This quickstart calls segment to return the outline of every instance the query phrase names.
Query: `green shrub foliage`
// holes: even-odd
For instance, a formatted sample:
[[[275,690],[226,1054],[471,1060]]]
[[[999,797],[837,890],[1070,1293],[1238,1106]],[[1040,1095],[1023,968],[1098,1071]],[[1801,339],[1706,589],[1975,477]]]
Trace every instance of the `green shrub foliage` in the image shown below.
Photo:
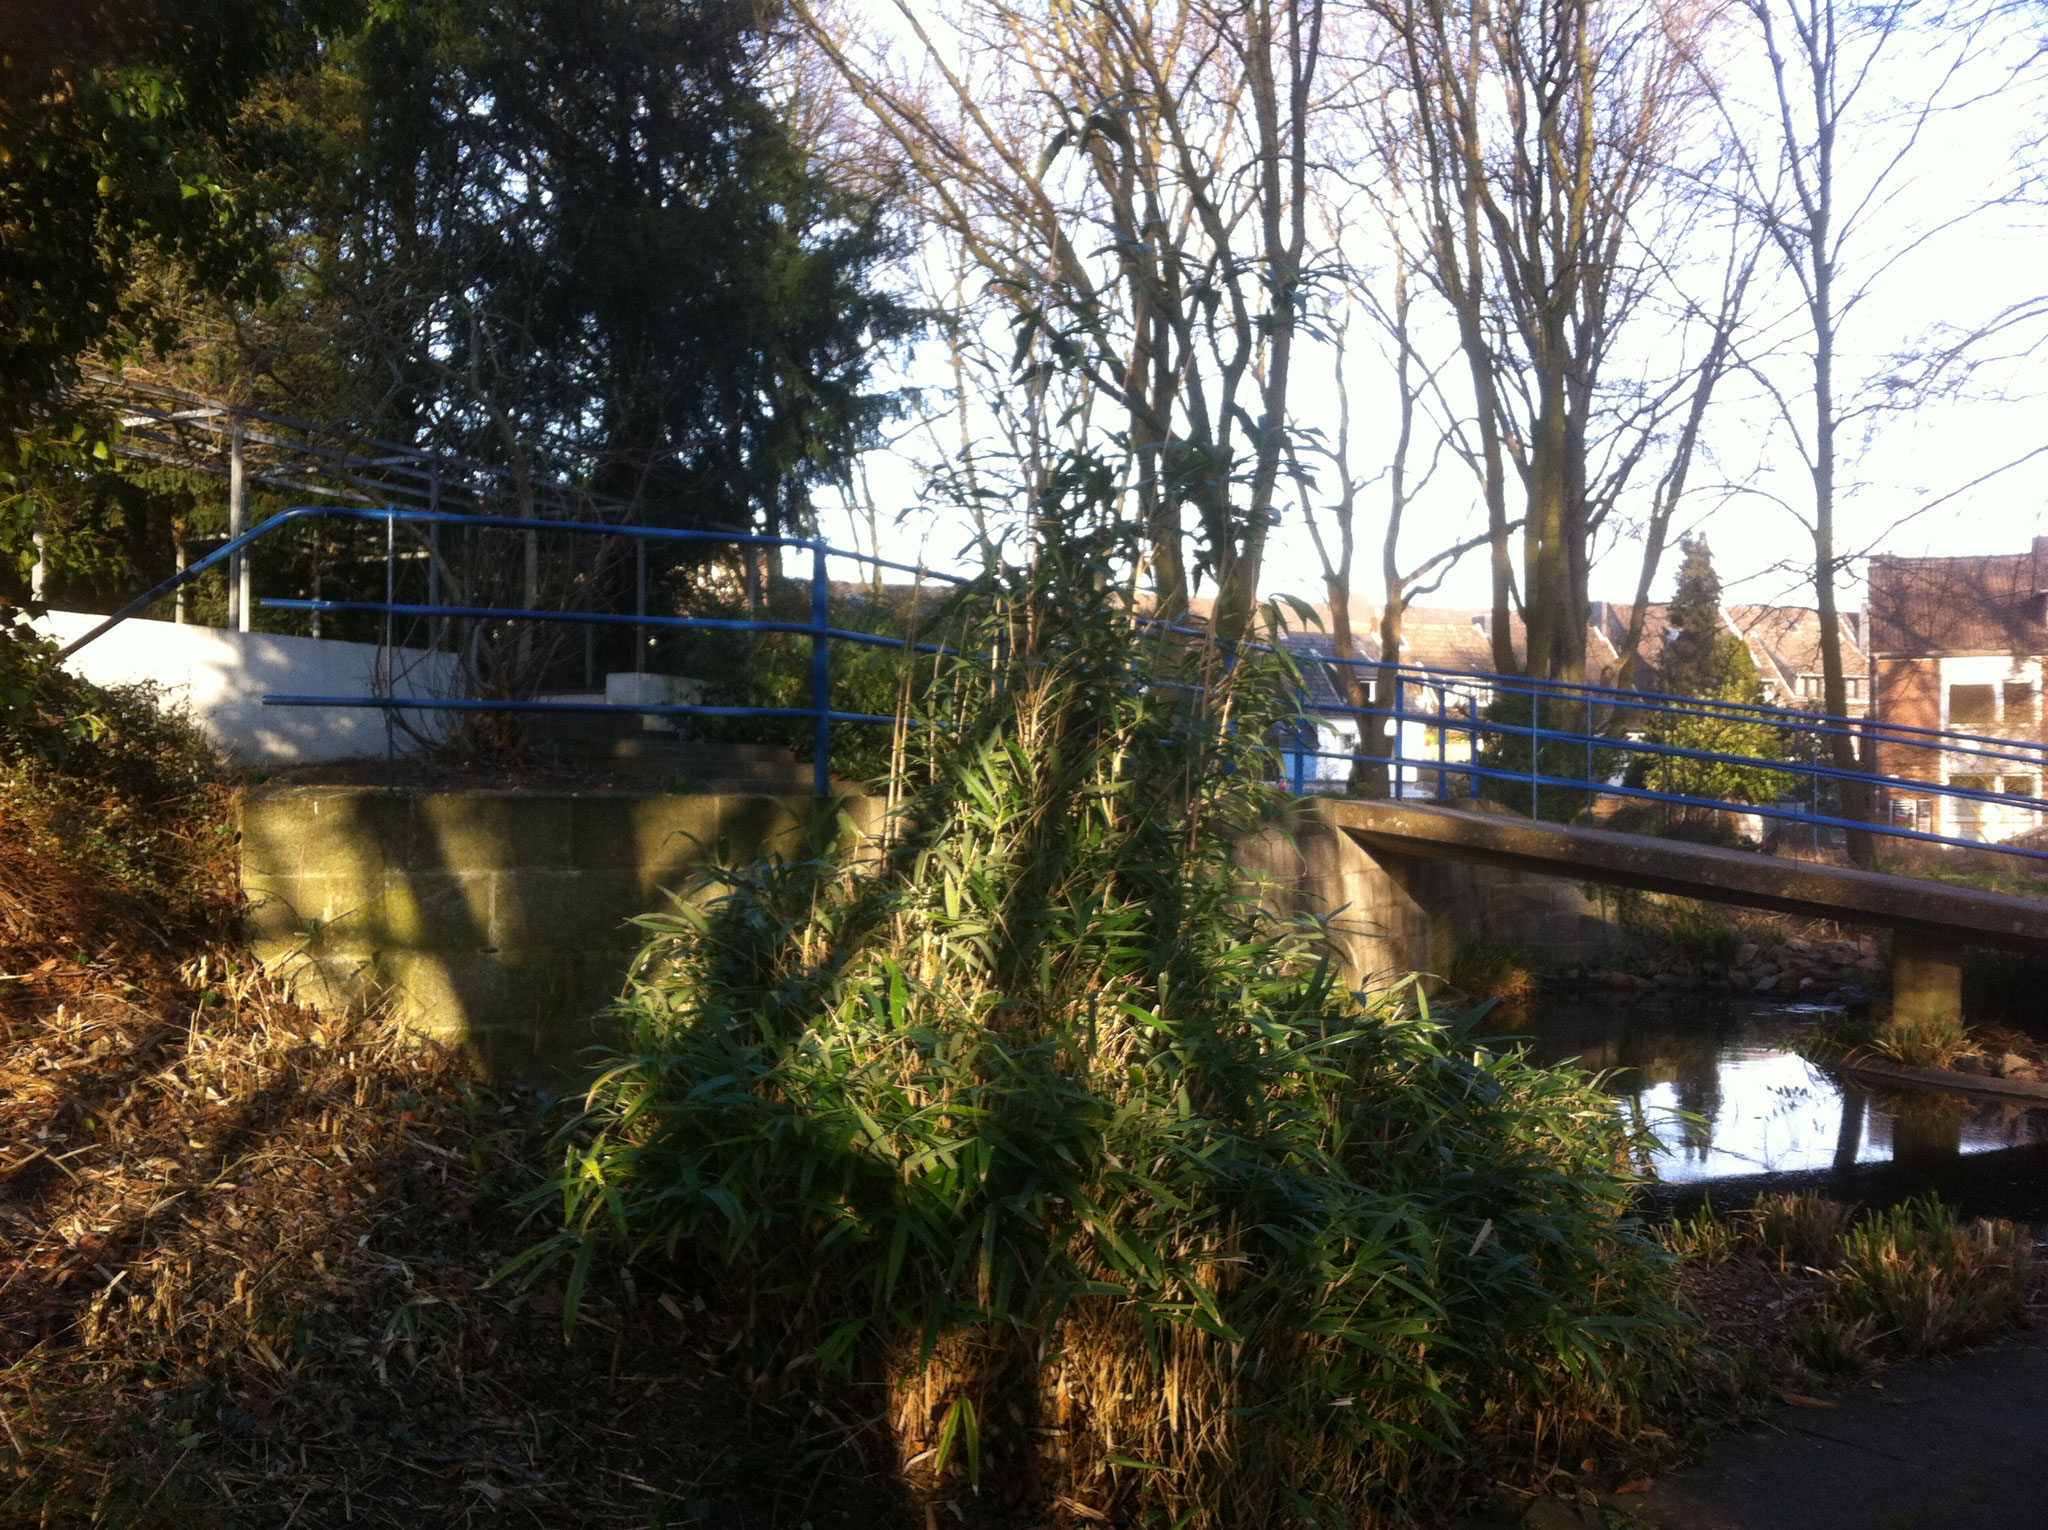
[[[80,877],[147,910],[152,921],[217,917],[225,902],[219,885],[222,859],[231,842],[220,761],[197,728],[144,687],[100,687],[59,665],[56,645],[39,635],[19,609],[0,604],[0,844],[54,850]]]
[[[1600,707],[1571,695],[1532,695],[1529,691],[1503,690],[1484,708],[1483,717],[1496,728],[1480,735],[1479,763],[1489,770],[1525,778],[1533,773],[1544,779],[1535,783],[1496,774],[1480,777],[1480,796],[1527,814],[1551,822],[1571,822],[1595,800],[1596,791],[1561,782],[1607,783],[1625,757],[1619,750],[1598,743],[1589,748],[1584,738],[1607,726]]]
[[[1003,1502],[1071,1497],[1128,1522],[1216,1525],[1354,1521],[1472,1469],[1473,1436],[1544,1430],[1550,1450],[1579,1432],[1624,1428],[1674,1353],[1666,1257],[1628,1215],[1630,1134],[1582,1075],[1536,1068],[1426,1008],[1410,987],[1360,996],[1339,983],[1322,929],[1268,917],[1232,860],[1239,836],[1273,830],[1266,736],[1288,711],[1283,664],[1149,634],[1135,618],[1121,549],[1049,521],[1031,566],[990,573],[973,603],[978,623],[915,698],[902,804],[882,845],[842,838],[810,857],[728,869],[648,927],[649,941],[619,1015],[631,1036],[592,1088],[560,1182],[567,1230],[524,1257],[528,1269],[570,1255],[570,1320],[594,1256],[689,1255],[744,1297],[768,1374],[877,1399],[914,1490],[936,1494],[970,1476]]]

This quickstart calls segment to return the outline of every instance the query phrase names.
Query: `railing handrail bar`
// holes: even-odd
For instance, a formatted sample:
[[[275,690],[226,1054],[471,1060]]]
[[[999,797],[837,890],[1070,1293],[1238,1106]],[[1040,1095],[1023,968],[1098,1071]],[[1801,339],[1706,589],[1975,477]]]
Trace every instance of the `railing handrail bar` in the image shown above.
[[[1798,812],[1769,805],[1734,804],[1722,799],[1707,799],[1623,785],[1612,785],[1519,770],[1503,770],[1470,762],[1445,762],[1432,757],[1350,755],[1315,750],[1314,757],[1352,760],[1426,774],[1438,772],[1505,780],[1521,785],[1553,786],[1596,795],[1615,795],[1759,816],[1802,825],[1814,825],[1912,839],[1958,848],[2016,855],[2048,861],[2048,851],[2013,845],[1964,840],[1891,825],[1844,819],[1815,812]]]
[[[359,707],[384,710],[558,712],[753,717],[818,718],[821,714],[827,721],[892,724],[897,720],[889,715],[828,711],[822,714],[812,708],[760,707],[676,703],[594,702],[476,698],[386,697],[345,697],[265,693],[261,704],[294,707]]]
[[[1942,742],[1936,752],[2031,766],[2038,771],[2048,760],[2048,746],[2013,745],[2007,740],[2004,748],[1995,750],[1956,746],[1951,740],[1972,735],[1953,735],[1933,729]],[[1568,737],[1576,742],[1605,742],[1613,748],[1641,749],[1647,744],[1621,736],[1547,727],[1540,730],[1547,737]],[[1315,706],[1314,710],[1321,714],[1392,716],[1378,708],[1354,708],[1339,703]],[[1715,714],[1674,706],[1661,706],[1653,709],[1662,716],[1694,716],[1715,720]],[[1531,725],[1498,723],[1490,720],[1476,724],[1530,735],[1537,730]],[[1450,712],[1431,713],[1408,710],[1400,715],[1427,722],[1435,718],[1454,718]],[[1928,749],[1937,747],[1914,739],[1885,740],[1903,748]],[[1844,772],[1845,777],[1911,780],[1907,777],[1884,777],[1872,770]],[[1469,731],[1475,724],[1471,719],[1458,719],[1451,725]],[[1806,730],[1817,734],[1825,730],[1815,727]],[[1741,756],[1745,760],[1759,757]]]
[[[1432,680],[1467,680],[1487,684],[1492,688],[1519,687],[1526,693],[1587,694],[1616,698],[1614,706],[1669,701],[1719,711],[1698,713],[1703,716],[1718,716],[1726,712],[1743,712],[1803,731],[1860,737],[1872,731],[1912,734],[2013,747],[2014,740],[1893,722],[1874,717],[1856,718],[1758,703],[1731,702],[1652,691],[1642,691],[1466,670],[1442,669],[1404,662],[1389,664],[1367,659],[1338,660],[1335,656],[1291,654],[1298,661],[1344,664],[1375,669],[1387,669]],[[1654,710],[1667,711],[1672,709],[1660,706]]]
[[[822,631],[826,637],[877,646],[907,648],[923,653],[956,656],[956,650],[940,645],[914,642],[910,639],[831,627],[820,629],[808,623],[775,620],[656,616],[651,614],[396,603],[265,597],[260,603],[265,607],[281,610],[379,614],[402,616],[546,621],[685,630],[735,630],[811,635]]]
[[[485,516],[459,512],[349,506],[292,506],[277,512],[133,600],[57,652],[61,661],[256,541],[300,520],[323,517],[372,523],[463,525],[528,532],[548,531],[598,535],[631,536],[655,540],[728,543],[738,545],[793,547],[964,585],[967,578],[837,547],[816,538],[783,537],[764,534],[567,521],[509,516]]]
[[[1869,772],[1851,771],[1818,763],[1772,760],[1644,740],[1615,741],[1611,736],[1564,728],[1546,728],[1482,719],[1452,719],[1447,725],[1434,721],[1445,715],[1375,707],[1331,709],[1359,715],[1419,721],[1457,732],[1502,734],[1566,744],[1591,744],[1637,755],[1646,754],[1795,774],[1812,779],[1856,781],[1999,805],[2038,804],[2029,810],[2048,813],[2048,801]],[[1600,792],[1616,790],[1606,783],[1579,780],[1579,789]],[[1357,760],[1382,761],[1392,757],[1358,755]],[[1529,781],[1528,771],[1512,772],[1512,779]],[[1433,756],[1427,768],[1436,768]]]

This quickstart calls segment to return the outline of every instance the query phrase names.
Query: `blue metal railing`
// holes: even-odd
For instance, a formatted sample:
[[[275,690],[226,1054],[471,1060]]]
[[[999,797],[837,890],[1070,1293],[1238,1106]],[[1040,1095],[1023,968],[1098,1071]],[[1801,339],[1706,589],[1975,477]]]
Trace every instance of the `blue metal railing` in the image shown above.
[[[1824,788],[1863,788],[1877,805],[1954,802],[2032,819],[2035,830],[2048,824],[2048,802],[2038,796],[2048,764],[2048,748],[2014,739],[1901,724],[1877,718],[1850,719],[1755,703],[1730,702],[1602,686],[1317,655],[1305,662],[1355,667],[1391,684],[1393,694],[1364,707],[1322,705],[1316,712],[1391,727],[1392,747],[1383,753],[1360,749],[1324,749],[1302,728],[1287,744],[1292,788],[1304,791],[1308,758],[1386,770],[1390,795],[1435,776],[1437,796],[1450,796],[1453,779],[1475,798],[1487,782],[1527,787],[1530,814],[1539,816],[1544,791],[1742,814],[1783,824],[2006,854],[2048,862],[2048,848],[1951,834],[1823,809]],[[1804,784],[1806,803],[1791,793],[1754,803],[1633,783],[1631,767],[1659,760],[1767,772]],[[1792,745],[1804,740],[1817,756],[1838,737],[1854,742],[1865,768],[1844,768],[1823,757],[1801,758],[1795,747],[1767,755],[1681,745],[1649,736],[1674,720],[1743,723],[1770,729]],[[2008,774],[1985,768],[2001,764],[2032,786],[2027,795],[1956,784],[1953,774]],[[1921,774],[1870,768],[1902,752],[1924,768]],[[1410,752],[1410,724],[1434,734],[1435,754]],[[1566,774],[1554,765],[1564,750],[1581,755],[1582,774]],[[1510,717],[1485,715],[1504,697],[1521,699]],[[1579,725],[1544,719],[1563,709],[1578,713]],[[1465,740],[1464,759],[1452,758],[1448,743],[1455,734]],[[1513,764],[1506,761],[1506,740],[1515,740]],[[1640,731],[1626,727],[1627,714],[1635,714]],[[1977,767],[1954,773],[1951,760]]]
[[[293,707],[363,707],[395,712],[611,713],[632,715],[779,718],[809,718],[813,723],[813,785],[816,796],[830,796],[830,728],[833,723],[893,724],[892,716],[834,710],[831,704],[830,645],[837,640],[930,653],[944,651],[936,645],[836,627],[830,621],[829,559],[840,558],[958,586],[959,576],[833,546],[822,539],[392,508],[302,506],[280,511],[140,596],[59,650],[61,660],[215,568],[236,563],[249,547],[304,521],[333,520],[381,525],[386,531],[386,592],[384,601],[265,598],[260,604],[272,609],[381,615],[385,618],[383,647],[391,647],[391,618],[403,615],[442,621],[465,619],[574,623],[651,630],[699,629],[791,634],[810,637],[809,707],[763,707],[665,703],[376,696],[265,695],[264,704]],[[810,620],[806,623],[771,620],[657,616],[645,611],[645,557],[636,557],[639,610],[631,613],[399,602],[395,594],[396,532],[400,525],[624,538],[643,548],[650,543],[711,544],[768,550],[797,549],[810,553]]]
[[[1827,797],[1866,791],[1872,806],[1948,802],[2042,820],[2048,801],[1955,782],[1955,775],[2023,777],[2039,792],[2048,749],[2011,738],[1614,687],[1296,653],[1295,662],[1358,670],[1372,687],[1391,686],[1364,706],[1307,703],[1283,732],[1284,786],[1299,794],[1312,789],[1311,760],[1384,771],[1384,789],[1397,796],[1434,778],[1436,796],[1526,788],[1531,814],[1540,814],[1545,791],[1753,816],[1822,833],[1857,833],[2048,860],[2048,849],[1982,840],[1834,810]],[[594,713],[811,720],[814,791],[830,794],[830,727],[835,723],[893,725],[894,716],[833,709],[831,645],[848,642],[938,655],[945,647],[832,624],[828,564],[833,557],[958,586],[960,577],[804,538],[420,510],[301,506],[274,515],[138,598],[61,650],[66,658],[124,620],[296,523],[321,519],[374,524],[385,531],[384,600],[265,598],[270,609],[383,617],[384,648],[392,646],[392,620],[538,622],[653,631],[743,631],[809,637],[809,705],[785,707],[464,697],[272,695],[265,704],[301,707],[366,707],[398,712]],[[629,539],[636,545],[636,611],[569,611],[438,600],[438,573],[430,558],[427,602],[399,601],[395,577],[399,527],[422,527],[435,537],[445,528]],[[656,615],[647,609],[645,550],[662,542],[809,553],[809,621]],[[1803,787],[1766,802],[1746,802],[1646,784],[1659,762],[1771,772]],[[1769,755],[1687,745],[1657,735],[1685,722],[1746,724],[1768,730],[1786,746]],[[1392,730],[1387,750],[1324,748],[1317,723],[1345,718]],[[1148,628],[1211,642],[1213,633],[1183,625],[1147,620]],[[1858,769],[1824,758],[1841,738],[1855,746]],[[1909,773],[1874,769],[1903,753],[1922,768]],[[1504,697],[1528,720],[1497,714]],[[1410,733],[1423,729],[1423,753],[1410,752]],[[1452,756],[1452,737],[1463,739],[1463,759]],[[1567,753],[1578,774],[1559,768]]]

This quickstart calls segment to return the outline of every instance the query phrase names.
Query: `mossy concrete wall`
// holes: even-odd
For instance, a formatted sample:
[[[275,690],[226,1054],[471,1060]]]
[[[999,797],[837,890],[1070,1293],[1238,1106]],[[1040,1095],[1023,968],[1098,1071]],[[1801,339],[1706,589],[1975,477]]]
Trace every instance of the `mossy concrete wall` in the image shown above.
[[[740,863],[772,851],[797,855],[833,836],[872,837],[885,810],[880,799],[852,797],[817,805],[809,798],[296,787],[252,792],[243,807],[243,876],[258,955],[293,972],[306,999],[328,1009],[380,1000],[410,1025],[462,1046],[493,1079],[559,1087],[576,1078],[583,1049],[604,1038],[591,1018],[617,997],[642,936],[633,919],[661,909],[717,856]],[[1301,802],[1283,824],[1240,843],[1238,861],[1263,881],[1275,909],[1329,919],[1354,986],[1377,986],[1415,971],[1443,972],[1461,941],[1484,935],[1534,949],[1550,964],[1595,958],[1621,938],[1596,898],[1561,878],[1368,851],[1333,822],[1327,803]]]
[[[324,1008],[383,1000],[407,1023],[463,1046],[491,1078],[520,1083],[559,1085],[576,1076],[579,1054],[601,1036],[589,1018],[617,996],[641,937],[632,919],[670,906],[670,898],[719,854],[743,862],[769,851],[801,854],[819,833],[872,833],[883,811],[879,799],[845,798],[819,806],[808,798],[479,791],[459,792],[301,787],[252,792],[243,808],[243,874],[257,954],[294,972],[303,996]]]

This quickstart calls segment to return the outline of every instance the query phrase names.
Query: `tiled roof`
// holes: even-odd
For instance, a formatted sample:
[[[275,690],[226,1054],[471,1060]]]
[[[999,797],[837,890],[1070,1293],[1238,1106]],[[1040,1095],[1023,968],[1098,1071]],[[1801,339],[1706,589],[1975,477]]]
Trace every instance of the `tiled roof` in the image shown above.
[[[1868,564],[1873,653],[1880,657],[1905,658],[1974,653],[2040,654],[2048,651],[2048,627],[2042,619],[2048,607],[2048,538],[2036,537],[2029,553],[1937,558],[1873,557]]]
[[[1724,623],[1747,642],[1761,680],[1777,686],[1782,698],[1789,699],[1799,696],[1798,676],[1821,672],[1819,612],[1810,607],[1739,604],[1723,607]],[[1675,629],[1670,626],[1668,603],[1646,606],[1634,684],[1640,689],[1656,689],[1664,649]],[[1855,613],[1838,613],[1845,673],[1861,675],[1867,667],[1867,657],[1858,639],[1858,621]],[[1615,644],[1625,639],[1632,606],[1618,603],[1607,605],[1605,629]]]
[[[1797,606],[1734,605],[1724,609],[1730,626],[1747,640],[1762,678],[1777,680],[1789,695],[1796,693],[1798,676],[1821,673],[1821,622],[1817,609]],[[1856,621],[1838,613],[1844,672],[1858,675],[1868,670],[1867,655],[1858,640]]]

